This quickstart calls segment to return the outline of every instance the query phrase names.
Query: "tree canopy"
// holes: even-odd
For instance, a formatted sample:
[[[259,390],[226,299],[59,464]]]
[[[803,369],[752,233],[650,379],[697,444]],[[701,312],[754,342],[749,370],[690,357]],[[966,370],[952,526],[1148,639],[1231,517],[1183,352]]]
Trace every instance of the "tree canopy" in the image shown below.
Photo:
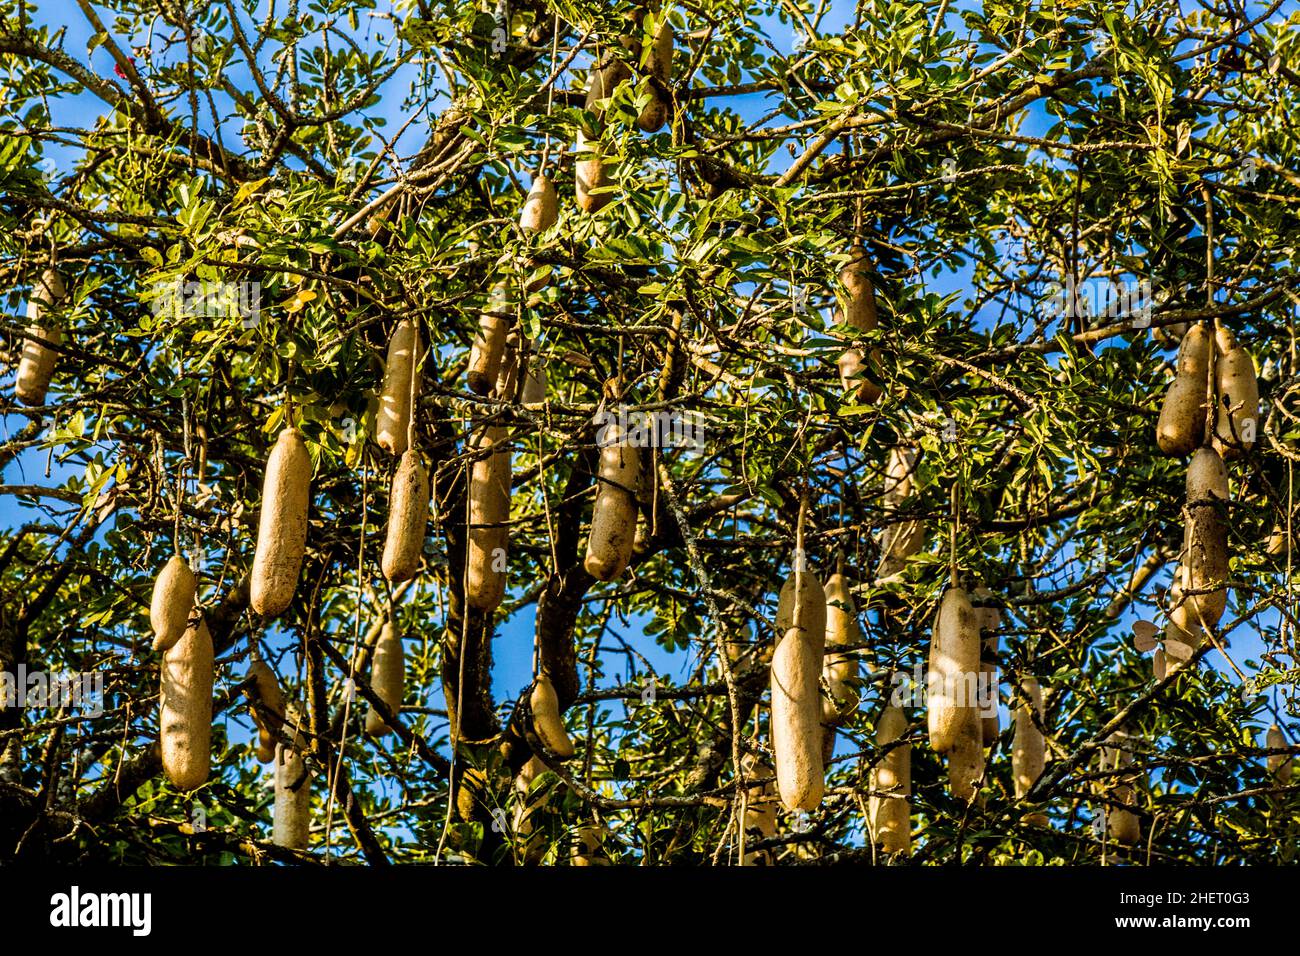
[[[0,858],[134,862],[815,863],[1265,863],[1294,861],[1300,817],[1289,770],[1300,724],[1290,529],[1300,407],[1295,323],[1300,13],[1292,3],[890,2],[436,3],[431,0],[76,0],[52,5],[0,0],[0,264],[11,369],[0,388],[0,672],[99,675],[103,700],[0,709]],[[772,784],[771,667],[783,581],[839,572],[850,588],[827,612],[850,613],[858,632],[827,655],[824,794],[813,811],[787,811]],[[1259,370],[1260,408],[1245,450],[1227,460],[1232,499],[1207,505],[1187,496],[1188,456],[1162,454],[1155,431],[1183,335],[1232,333]],[[197,604],[215,649],[210,776],[187,793],[161,772],[158,653],[148,613],[156,577],[177,552],[198,574]],[[925,702],[895,695],[926,671],[940,598],[953,589],[971,593],[1001,705],[971,798],[962,800],[928,738]],[[432,498],[416,574],[396,583],[381,568],[397,454],[379,444],[390,339],[404,321],[419,334],[411,443],[428,475]],[[289,427],[301,432],[312,466],[305,558],[284,613],[257,614],[249,598],[268,453]],[[250,715],[253,660],[269,663],[292,716],[271,734],[306,767],[311,831],[302,849],[271,838],[273,795]],[[1169,591],[1207,513],[1228,541],[1227,608],[1184,664]],[[884,762],[910,745],[909,853],[887,855],[868,825]],[[634,508],[628,569],[605,582],[586,556],[596,500]],[[387,704],[373,665],[386,633],[403,639],[401,713]],[[532,674],[546,675],[576,754],[563,760],[542,725]],[[1027,720],[1045,740],[1045,772],[1024,792],[1011,765]],[[500,606],[477,607],[466,586],[484,552],[505,569]],[[518,226],[537,177],[555,184],[559,215],[540,231]],[[481,483],[508,448],[508,518],[484,517]],[[47,393],[19,401],[20,357],[35,347],[53,366]],[[602,467],[611,433],[640,466],[633,490]],[[507,376],[469,376],[505,333]],[[905,705],[900,740],[878,733],[890,698]],[[1117,814],[1137,819],[1140,840],[1118,837]],[[1041,716],[1025,704],[1029,677],[1043,689]],[[655,58],[670,23],[671,70]],[[1216,400],[1210,420],[1237,420]]]

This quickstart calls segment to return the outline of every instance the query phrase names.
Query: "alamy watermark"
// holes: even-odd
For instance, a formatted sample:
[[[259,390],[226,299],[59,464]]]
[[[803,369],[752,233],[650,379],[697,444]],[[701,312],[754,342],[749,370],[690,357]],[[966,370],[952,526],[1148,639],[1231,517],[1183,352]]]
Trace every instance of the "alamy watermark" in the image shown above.
[[[197,317],[214,318],[239,318],[244,328],[255,328],[260,320],[261,288],[259,282],[226,282],[206,281],[173,282],[163,285],[153,303],[154,315],[166,315],[176,319]]]
[[[592,419],[598,427],[597,444],[602,448],[618,444],[641,448],[682,448],[701,454],[705,447],[705,428],[703,414],[677,409],[662,409],[650,411],[636,411],[620,406],[614,409],[601,409]]]
[[[50,899],[49,924],[56,928],[129,928],[136,937],[151,935],[152,896],[147,892],[83,892],[78,885],[73,885],[68,892],[53,894]]]
[[[1073,277],[1067,277],[1064,285],[1054,282],[1049,285],[1043,307],[1047,318],[1081,318],[1094,317],[1129,318],[1133,328],[1148,328],[1151,324],[1154,308],[1152,285],[1149,279],[1117,281],[1106,278],[1087,279],[1076,283]]]
[[[894,671],[890,676],[891,691],[889,700],[894,706],[902,707],[923,705],[932,698],[939,699],[952,706],[977,708],[982,717],[992,717],[998,713],[999,695],[999,678],[995,671],[981,671],[941,675],[932,670],[926,671],[922,664],[917,663],[910,674],[905,671]]]
[[[25,664],[19,663],[14,672],[0,671],[0,707],[8,709],[17,707],[27,709],[81,709],[86,716],[97,717],[103,715],[104,693],[104,677],[102,672],[52,673],[41,670],[28,671]]]

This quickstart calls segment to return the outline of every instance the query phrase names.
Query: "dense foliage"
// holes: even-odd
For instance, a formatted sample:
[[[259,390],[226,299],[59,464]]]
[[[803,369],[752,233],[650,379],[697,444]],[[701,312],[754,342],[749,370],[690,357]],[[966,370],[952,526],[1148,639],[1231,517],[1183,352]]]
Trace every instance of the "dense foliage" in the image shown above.
[[[32,285],[56,261],[69,293],[49,313],[65,332],[46,405],[25,408],[1,389],[0,669],[103,674],[104,707],[0,710],[0,858],[236,862],[297,856],[270,844],[267,769],[254,760],[244,690],[250,646],[257,642],[304,715],[314,787],[310,859],[567,863],[583,831],[615,862],[708,864],[740,861],[739,754],[771,766],[764,700],[776,602],[802,519],[810,566],[824,577],[842,560],[861,614],[859,707],[839,728],[822,807],[745,839],[774,862],[881,861],[865,831],[875,726],[895,673],[923,667],[936,605],[952,574],[1001,608],[1002,702],[1029,673],[1047,690],[1048,771],[1026,801],[1013,796],[1006,710],[978,803],[954,800],[919,706],[911,708],[913,862],[1287,862],[1297,847],[1299,797],[1266,773],[1263,728],[1278,722],[1296,742],[1298,658],[1288,555],[1265,551],[1271,529],[1287,525],[1300,377],[1295,326],[1300,13],[1276,3],[913,2],[664,3],[677,34],[668,126],[647,135],[635,118],[658,89],[620,39],[640,29],[630,3],[522,2],[508,9],[428,2],[112,0],[40,5],[4,0],[0,44],[0,275],[15,369]],[[1262,368],[1260,441],[1231,467],[1229,610],[1193,666],[1160,680],[1130,634],[1136,618],[1165,625],[1164,595],[1182,542],[1185,461],[1160,455],[1153,433],[1180,329],[1191,321],[1231,328]],[[153,580],[176,544],[200,566],[200,600],[218,651],[212,780],[193,794],[178,793],[159,773],[158,667],[146,617]],[[427,343],[415,439],[434,481],[423,569],[409,586],[390,587],[378,570],[394,459],[373,442],[386,338],[402,317],[416,320]],[[583,567],[600,411],[617,406],[688,413],[700,444],[654,449],[633,566],[618,582],[596,583]],[[307,556],[291,608],[272,622],[247,609],[265,455],[287,422],[301,427],[315,464]],[[507,599],[494,614],[469,610],[463,596],[470,432],[487,421],[507,426],[514,460]],[[474,395],[466,386],[466,357],[493,284],[511,285],[518,327],[547,361],[548,402],[533,408]],[[525,683],[493,684],[493,662],[530,655],[553,681],[579,754],[534,780],[531,842],[515,832],[522,799],[513,780],[533,752]],[[586,68],[612,54],[632,68],[601,117],[615,198],[593,215],[574,205],[573,142],[585,125]],[[366,737],[367,652],[390,605],[406,638],[405,707],[396,736]],[[1142,842],[1118,849],[1100,828],[1117,772],[1100,766],[1101,744],[1118,729],[1131,739]],[[833,323],[839,272],[855,239],[866,244],[880,328],[858,333]],[[559,223],[537,236],[515,226],[529,183],[544,162],[560,189]],[[924,523],[927,544],[896,576],[877,581],[883,528],[900,517]],[[176,283],[258,284],[261,311],[175,305]],[[884,392],[870,404],[845,395],[835,363],[850,341],[878,354],[867,370]],[[887,455],[897,445],[918,451],[917,493],[895,512],[881,501]],[[1050,815],[1047,828],[1022,821],[1031,804]]]

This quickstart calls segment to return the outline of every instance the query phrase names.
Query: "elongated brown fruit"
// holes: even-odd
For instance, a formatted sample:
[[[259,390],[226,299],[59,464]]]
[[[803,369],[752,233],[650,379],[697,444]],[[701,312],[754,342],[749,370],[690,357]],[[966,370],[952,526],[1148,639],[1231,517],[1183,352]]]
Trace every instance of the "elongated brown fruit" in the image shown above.
[[[430,492],[429,477],[417,451],[407,450],[402,456],[392,481],[386,539],[381,565],[385,578],[394,583],[410,579],[416,574],[421,560],[427,527]]]
[[[626,65],[618,59],[608,59],[604,64],[595,66],[590,70],[585,108],[593,117],[594,123],[585,122],[578,132],[575,148],[575,186],[578,205],[584,212],[593,213],[604,207],[613,195],[610,191],[600,191],[612,183],[612,163],[605,160],[600,139],[606,100],[611,96],[618,85],[631,75]]]
[[[605,188],[612,184],[612,163],[605,160],[600,138],[585,133],[579,129],[575,147],[575,184],[576,198],[579,208],[586,213],[595,213],[607,205],[613,194]]]
[[[24,338],[15,386],[15,397],[23,404],[29,406],[43,406],[59,354],[41,342]],[[56,345],[61,344],[63,338],[61,328],[47,326],[42,320],[44,311],[64,297],[66,290],[61,276],[55,269],[48,269],[34,287],[27,307],[28,333]]]
[[[541,673],[535,680],[530,696],[530,707],[532,712],[534,732],[547,748],[563,759],[568,759],[574,755],[575,749],[564,725],[560,712],[558,698],[552,683],[547,675]]]
[[[274,670],[261,658],[250,662],[248,676],[252,682],[248,692],[251,716],[258,729],[257,759],[264,764],[274,759],[277,741],[285,716],[285,707],[283,694]]]
[[[1135,846],[1141,838],[1140,820],[1137,815],[1122,807],[1111,806],[1107,813],[1107,826],[1113,841],[1124,846]],[[1136,799],[1133,787],[1127,784],[1122,784],[1115,787],[1111,793],[1114,799],[1128,805],[1133,805]]]
[[[407,450],[413,398],[419,397],[419,379],[417,368],[421,351],[420,337],[417,326],[409,320],[402,320],[392,334],[389,341],[383,382],[376,419],[376,438],[379,445],[392,455],[401,455]]]
[[[194,604],[197,585],[197,579],[187,563],[178,555],[173,555],[164,566],[156,579],[152,595],[150,614],[151,625],[154,634],[153,649],[157,651],[165,651],[174,646],[184,633]]]
[[[1112,841],[1125,846],[1134,846],[1139,842],[1141,835],[1140,818],[1122,806],[1109,805],[1106,814],[1107,831]],[[1126,748],[1128,736],[1116,733],[1115,740],[1125,745],[1103,749],[1103,755],[1109,759],[1109,769],[1122,769],[1132,765],[1132,755]],[[1136,793],[1129,776],[1115,776],[1115,782],[1108,790],[1112,800],[1124,805],[1135,805]]]
[[[824,791],[820,683],[824,654],[827,610],[825,593],[815,573],[796,570],[789,575],[781,589],[776,620],[778,639],[773,653],[770,674],[771,704],[771,733],[779,794],[786,809],[811,811],[819,805]]]
[[[512,330],[508,333],[497,380],[492,396],[499,401],[513,403],[517,397],[519,381],[519,364],[526,345],[516,330]]]
[[[881,559],[877,571],[877,583],[888,581],[903,570],[908,559],[920,551],[925,541],[925,524],[917,519],[901,521],[895,519],[886,525],[880,540]],[[883,495],[884,510],[888,516],[898,510],[917,490],[916,470],[917,454],[915,449],[896,444],[889,449]]]
[[[838,295],[840,305],[837,316],[851,333],[877,329],[878,321],[874,293],[867,268],[868,258],[864,245],[855,242],[849,249],[849,260],[841,269],[839,279],[845,290]],[[845,351],[837,361],[843,389],[853,390],[854,400],[863,403],[875,402],[881,395],[882,389],[865,375],[867,364],[861,350],[855,347]],[[872,350],[872,360],[879,366],[880,356],[878,348]]]
[[[916,492],[918,485],[916,474],[919,455],[915,448],[902,445],[892,445],[889,450],[883,487],[882,496],[886,509],[895,510]]]
[[[1190,621],[1205,626],[1216,626],[1226,607],[1228,570],[1228,528],[1224,505],[1229,499],[1228,477],[1225,465],[1218,454],[1210,448],[1200,448],[1195,452],[1189,465],[1186,483],[1186,522],[1183,555],[1184,589],[1189,592],[1207,589],[1207,593],[1188,593],[1185,601]]]
[[[250,580],[250,605],[256,613],[270,617],[280,615],[292,601],[305,552],[312,464],[301,433],[290,426],[282,430],[268,458],[262,491],[262,501],[257,542]]]
[[[468,385],[474,393],[485,396],[490,394],[497,383],[507,335],[514,316],[514,307],[509,288],[505,282],[499,282],[492,289],[487,307],[480,315],[478,331],[472,346],[467,376]]]
[[[1176,363],[1175,376],[1166,394],[1157,425],[1157,443],[1164,455],[1181,456],[1190,454],[1203,443],[1207,418],[1206,404],[1208,396],[1211,335],[1204,325],[1197,324],[1192,327],[1183,338]]]
[[[584,565],[587,572],[600,581],[611,581],[621,575],[632,557],[638,511],[636,495],[641,477],[641,450],[628,444],[625,431],[619,423],[611,422],[603,427],[598,437],[601,447],[596,494]]]
[[[370,682],[372,690],[388,707],[394,716],[400,714],[404,692],[404,652],[402,642],[395,624],[388,620],[384,625],[375,647],[371,668]],[[381,736],[392,732],[392,728],[375,709],[371,708],[366,715],[365,732],[370,735]]]
[[[547,373],[545,361],[540,354],[534,353],[529,356],[524,382],[520,399],[523,406],[529,409],[535,409],[544,406],[547,396]]]
[[[964,590],[953,587],[946,592],[937,611],[930,645],[927,681],[927,719],[930,746],[937,752],[948,753],[958,746],[958,737],[967,723],[972,724],[982,736],[978,715],[976,687],[980,663],[980,640],[979,619]]]
[[[891,749],[872,769],[870,780],[872,794],[869,799],[868,817],[872,839],[883,852],[888,854],[909,853],[910,847],[911,743],[905,743]],[[875,739],[878,746],[883,747],[902,738],[907,730],[907,719],[900,707],[890,704],[885,709],[876,726]]]
[[[1001,619],[1001,612],[994,606],[982,606],[975,609],[982,635],[980,673],[980,701],[982,736],[985,748],[996,744],[1000,735],[1000,721],[997,706],[999,679],[999,671],[996,663],[1000,641],[998,631]],[[973,595],[985,601],[994,599],[994,593],[986,587],[982,586],[974,589]]]
[[[1270,754],[1267,758],[1267,768],[1280,786],[1288,786],[1292,778],[1292,757],[1287,754]],[[1288,746],[1279,726],[1275,724],[1268,729],[1266,736],[1266,748],[1271,749],[1284,748]]]
[[[1046,766],[1045,738],[1039,727],[1044,715],[1041,689],[1038,680],[1032,677],[1024,677],[1020,683],[1022,698],[1015,708],[1013,720],[1014,734],[1012,749],[1012,771],[1015,795],[1018,799],[1024,797],[1041,776]],[[1033,812],[1024,817],[1025,822],[1040,826],[1048,824],[1046,815],[1040,812]]]
[[[273,751],[275,782],[272,841],[275,845],[296,850],[305,850],[308,844],[311,818],[311,797],[310,772],[300,755],[294,748],[277,743]]]
[[[161,670],[160,723],[160,747],[163,770],[172,784],[182,791],[194,790],[207,781],[210,769],[214,671],[214,647],[206,622],[200,619],[195,625],[188,627],[178,642],[163,655]]]
[[[827,653],[823,667],[823,678],[830,693],[829,697],[823,700],[823,722],[838,724],[856,710],[858,702],[858,690],[855,684],[859,674],[856,652],[844,653]],[[826,614],[827,621],[825,642],[827,649],[842,645],[860,645],[863,641],[856,608],[846,577],[838,572],[831,575],[825,586]]]
[[[1184,567],[1181,563],[1176,567],[1169,591],[1169,620],[1164,628],[1165,652],[1165,666],[1168,672],[1177,671],[1187,663],[1183,655],[1175,652],[1171,645],[1180,644],[1187,646],[1189,654],[1199,648],[1205,637],[1205,630],[1193,617],[1194,607],[1184,593],[1184,583],[1186,576]]]
[[[856,242],[849,248],[849,261],[840,269],[839,278],[845,292],[840,297],[843,320],[848,327],[862,332],[877,329],[878,320],[875,300],[868,269],[868,258],[864,245]]]
[[[613,96],[617,86],[631,77],[631,72],[623,61],[615,57],[610,53],[602,62],[594,65],[588,72],[586,97],[584,107],[598,122],[594,127],[584,122],[584,127],[593,132],[598,131],[600,122],[603,118],[608,99]]]
[[[982,729],[977,711],[971,711],[965,715],[958,729],[953,748],[947,754],[950,793],[957,799],[968,802],[976,796],[985,768],[985,758]]]
[[[1266,543],[1266,553],[1272,556],[1278,556],[1286,554],[1291,550],[1290,543],[1290,536],[1284,523],[1275,523]]]
[[[675,30],[665,14],[658,27],[653,45],[648,55],[647,69],[649,73],[663,88],[664,92],[653,86],[654,94],[650,102],[643,108],[638,117],[638,125],[643,131],[654,132],[663,126],[668,117],[669,107],[665,97],[671,82]]]
[[[1215,337],[1217,354],[1215,371],[1216,379],[1217,410],[1214,441],[1214,447],[1224,459],[1236,458],[1254,445],[1258,426],[1259,398],[1257,372],[1252,355],[1238,344],[1231,332],[1226,329],[1219,329]]]
[[[485,429],[475,444],[476,449],[490,448],[492,453],[473,462],[470,479],[468,547],[466,561],[466,598],[470,606],[482,610],[493,610],[502,602],[506,590],[509,531],[506,524],[509,520],[511,493],[511,459],[506,428],[499,426],[492,426]]]
[[[558,213],[557,193],[553,182],[549,177],[539,174],[533,180],[521,214],[519,223],[521,230],[527,233],[537,233],[547,230],[556,222]]]
[[[747,782],[762,781],[761,787],[749,786],[745,815],[745,828],[749,838],[766,839],[776,834],[776,808],[774,803],[767,799],[774,795],[774,772],[751,753],[744,753],[741,758]],[[765,849],[757,851],[747,851],[742,861],[743,866],[772,865],[772,851]]]

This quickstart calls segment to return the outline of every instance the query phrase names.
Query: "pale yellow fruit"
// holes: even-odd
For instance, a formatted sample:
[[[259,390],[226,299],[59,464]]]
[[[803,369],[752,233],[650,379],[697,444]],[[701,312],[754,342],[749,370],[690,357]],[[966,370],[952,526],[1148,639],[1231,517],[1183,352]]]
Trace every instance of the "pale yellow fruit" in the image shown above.
[[[925,524],[919,520],[891,520],[883,530],[880,540],[881,559],[876,574],[878,582],[888,581],[903,570],[908,560],[924,547],[926,532]],[[917,492],[916,468],[917,454],[915,449],[898,445],[891,447],[887,462],[883,494],[884,509],[887,515],[896,511]]]
[[[258,729],[257,759],[264,764],[274,759],[276,744],[286,714],[283,694],[274,671],[265,661],[259,658],[249,664],[248,676],[252,681],[249,691],[251,703],[250,712],[253,720]]]
[[[482,610],[494,610],[503,600],[507,583],[506,564],[509,535],[508,526],[511,496],[511,457],[506,428],[499,426],[491,426],[483,430],[474,447],[479,450],[491,449],[490,454],[475,460],[471,468],[469,495],[469,525],[466,562],[466,599],[470,606]]]
[[[280,615],[292,601],[305,552],[312,464],[301,433],[291,427],[281,431],[268,459],[263,486],[259,530],[250,580],[250,605],[256,613],[269,617]]]
[[[545,362],[540,355],[533,354],[528,361],[522,392],[520,399],[523,406],[529,409],[537,409],[544,406],[547,396],[547,371]]]
[[[384,625],[375,647],[371,667],[370,684],[373,691],[387,706],[394,716],[400,715],[404,690],[404,651],[400,636],[394,623],[388,620]],[[365,733],[376,736],[386,735],[393,730],[375,709],[371,708],[367,714],[365,722]]]
[[[1166,645],[1181,644],[1194,651],[1203,643],[1205,636],[1204,628],[1193,618],[1193,605],[1184,595],[1185,568],[1181,564],[1176,567],[1169,592],[1170,613],[1168,621],[1164,629],[1164,638]],[[1176,672],[1188,662],[1176,653],[1166,653],[1165,666],[1168,672]]]
[[[1211,589],[1202,594],[1188,594],[1186,600],[1190,620],[1204,626],[1212,626],[1218,623],[1226,607],[1229,552],[1227,519],[1222,505],[1229,500],[1228,478],[1226,468],[1220,456],[1210,448],[1199,448],[1194,454],[1188,468],[1186,488],[1188,517],[1185,529],[1183,563],[1183,587],[1188,591]]]
[[[1138,816],[1122,806],[1110,805],[1107,810],[1106,816],[1107,832],[1111,840],[1121,845],[1134,846],[1139,842],[1141,834],[1140,820]],[[1102,749],[1103,767],[1110,770],[1117,770],[1130,767],[1133,761],[1128,734],[1117,732],[1110,739],[1114,745]],[[1113,775],[1107,790],[1112,800],[1123,805],[1136,805],[1136,794],[1131,774]]]
[[[648,54],[647,70],[665,89],[671,84],[672,66],[675,32],[671,23],[665,16],[658,27],[653,44]],[[662,94],[656,89],[650,103],[643,108],[638,117],[638,125],[643,131],[654,132],[663,126],[668,117],[669,107]]]
[[[391,485],[387,531],[381,566],[385,578],[394,583],[410,579],[416,574],[421,560],[427,527],[430,493],[429,477],[417,451],[407,450],[402,456]]]
[[[1013,718],[1014,734],[1012,749],[1012,772],[1015,797],[1023,798],[1043,774],[1046,764],[1045,738],[1036,721],[1041,723],[1044,712],[1041,689],[1038,680],[1032,677],[1024,677],[1020,683],[1022,698],[1016,707]],[[1046,814],[1035,812],[1025,816],[1025,822],[1046,826]]]
[[[311,818],[311,796],[310,773],[302,758],[293,748],[277,743],[273,752],[275,778],[272,842],[278,846],[298,850],[305,850],[308,844]]]
[[[957,730],[953,746],[947,753],[950,792],[958,800],[968,802],[975,798],[985,769],[985,759],[982,730],[976,710],[966,713]]]
[[[539,674],[535,680],[530,696],[530,707],[532,712],[534,732],[546,747],[562,759],[567,759],[575,755],[575,749],[564,725],[559,706],[558,697],[551,681],[545,674]]]
[[[1266,544],[1266,552],[1271,556],[1281,556],[1291,551],[1290,536],[1285,525],[1280,523],[1275,523]]]
[[[859,674],[857,652],[843,653],[827,653],[823,668],[823,678],[831,694],[823,702],[823,720],[828,723],[838,723],[856,710],[858,702],[858,691],[855,683]],[[830,576],[825,586],[826,614],[826,647],[861,645],[863,641],[856,608],[847,580],[843,574],[837,573]]]
[[[974,725],[981,736],[976,689],[980,664],[980,642],[979,619],[964,590],[953,587],[946,592],[937,611],[930,644],[927,683],[927,720],[930,746],[937,752],[948,753],[958,745],[959,735],[967,724]]]
[[[161,667],[160,726],[160,747],[163,770],[173,785],[183,791],[195,790],[208,780],[210,769],[214,671],[214,647],[206,622],[199,618],[196,624],[187,628],[181,638],[163,656]]]
[[[775,776],[772,770],[766,766],[753,753],[744,753],[741,758],[747,782],[763,781],[760,787],[749,786],[745,816],[745,829],[751,838],[763,839],[775,836],[777,823],[775,803],[769,799],[774,795],[773,781]],[[772,865],[772,855],[770,850],[746,851],[742,862],[743,866]]]
[[[585,213],[595,213],[607,205],[613,194],[607,189],[613,182],[612,172],[613,162],[605,160],[600,137],[590,135],[579,129],[575,149],[575,193],[579,208]]]
[[[992,747],[997,743],[1000,733],[1000,720],[997,708],[997,699],[999,680],[999,671],[996,662],[1000,642],[998,632],[1002,613],[994,606],[982,606],[975,609],[982,635],[980,677],[982,737],[985,747]],[[995,596],[988,587],[980,586],[971,593],[983,601],[993,600]]]
[[[876,305],[867,267],[869,257],[861,243],[854,243],[849,249],[849,261],[842,267],[839,276],[843,291],[838,294],[840,304],[837,316],[851,333],[876,329],[878,324]],[[837,361],[842,387],[847,390],[854,389],[854,400],[860,403],[876,402],[881,394],[882,389],[865,375],[867,364],[860,349],[851,347],[843,353]],[[878,349],[872,351],[872,360],[879,366],[881,357]]]
[[[1267,768],[1280,786],[1288,786],[1292,778],[1292,758],[1286,754],[1270,754],[1267,758]],[[1266,748],[1271,749],[1284,748],[1288,746],[1279,726],[1275,724],[1268,729],[1266,736]]]
[[[826,632],[826,597],[818,578],[811,571],[794,571],[786,579],[780,594],[776,623],[778,636],[770,670],[772,747],[775,759],[779,795],[786,809],[811,811],[820,804],[824,788],[820,687]]]
[[[513,403],[517,395],[519,380],[519,366],[523,344],[517,331],[512,330],[508,333],[496,384],[492,393],[493,397],[499,401]]]
[[[1198,324],[1192,327],[1183,338],[1179,351],[1174,379],[1165,397],[1157,425],[1157,444],[1164,454],[1174,456],[1189,455],[1202,444],[1206,429],[1211,336],[1206,326]]]
[[[1253,358],[1247,350],[1237,344],[1231,332],[1221,328],[1216,335],[1216,390],[1218,403],[1213,447],[1225,458],[1236,458],[1254,445],[1259,424],[1259,393],[1257,373]]]
[[[641,449],[631,446],[621,425],[615,422],[604,426],[599,437],[602,443],[597,479],[597,488],[584,563],[585,570],[600,582],[614,580],[622,574],[632,558],[638,511],[637,494],[641,480],[642,458]]]
[[[527,233],[538,233],[550,228],[556,222],[558,213],[558,203],[556,190],[553,182],[549,177],[540,174],[534,178],[522,211],[519,223],[521,230]]]
[[[1121,807],[1111,807],[1107,814],[1107,825],[1112,841],[1125,846],[1135,846],[1141,838],[1140,818],[1130,811]],[[1125,804],[1133,805],[1136,799],[1133,787],[1122,783],[1114,788],[1112,795],[1115,799]]]
[[[486,396],[490,394],[496,385],[505,348],[507,335],[515,315],[515,307],[508,285],[504,282],[498,282],[492,289],[487,307],[480,315],[478,331],[472,346],[467,375],[468,387],[476,394]]]
[[[853,347],[841,354],[837,361],[837,365],[842,387],[845,391],[852,391],[854,401],[860,404],[868,404],[876,401],[882,393],[882,389],[867,377],[867,364],[860,349]],[[873,350],[873,357],[879,358],[878,350]]]
[[[29,406],[43,406],[59,354],[37,338],[58,345],[62,343],[63,336],[61,328],[49,326],[42,321],[45,310],[65,297],[66,291],[62,278],[56,270],[48,268],[34,287],[27,306],[28,334],[36,338],[24,338],[15,385],[15,396],[21,404]]]
[[[604,188],[612,184],[613,163],[604,158],[600,135],[605,104],[618,85],[631,75],[623,61],[611,59],[589,71],[586,108],[596,119],[595,125],[586,125],[578,131],[576,145],[575,188],[578,205],[584,212],[595,213],[605,206],[612,197],[612,193]]]
[[[197,579],[187,563],[178,555],[173,555],[164,566],[156,579],[152,595],[150,614],[151,626],[154,634],[153,649],[157,651],[165,651],[174,646],[184,633],[195,601]]]
[[[864,331],[877,329],[878,321],[874,293],[870,280],[868,268],[868,256],[862,243],[854,243],[849,249],[849,261],[840,269],[839,278],[845,291],[839,296],[844,323],[852,329]]]
[[[402,320],[392,334],[389,341],[383,381],[376,418],[376,439],[378,444],[390,454],[401,455],[407,450],[413,398],[419,399],[419,378],[417,367],[421,350],[420,338],[417,326],[409,320]]]
[[[893,748],[872,768],[870,782],[872,794],[869,799],[868,818],[872,839],[882,852],[889,854],[908,853],[910,848],[911,743],[905,743]],[[907,731],[907,719],[901,708],[891,704],[885,708],[876,726],[875,739],[877,746],[883,747],[902,738]]]
[[[882,497],[886,509],[894,511],[917,491],[916,469],[919,456],[916,449],[902,445],[895,445],[890,447],[887,459]]]

